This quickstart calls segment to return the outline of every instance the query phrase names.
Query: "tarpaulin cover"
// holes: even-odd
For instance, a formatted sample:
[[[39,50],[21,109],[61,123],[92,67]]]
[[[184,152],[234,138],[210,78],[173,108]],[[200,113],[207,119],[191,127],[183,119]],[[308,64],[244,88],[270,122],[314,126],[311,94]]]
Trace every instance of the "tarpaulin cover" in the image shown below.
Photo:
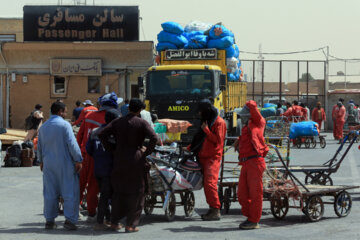
[[[266,107],[262,108],[260,112],[261,114],[264,118],[272,116],[275,116],[276,114],[276,108],[274,107],[267,107],[265,108]]]
[[[292,123],[290,127],[290,132],[289,137],[290,139],[294,139],[298,137],[307,136],[318,136],[319,134],[317,126],[317,123],[312,121],[302,121],[304,122]]]

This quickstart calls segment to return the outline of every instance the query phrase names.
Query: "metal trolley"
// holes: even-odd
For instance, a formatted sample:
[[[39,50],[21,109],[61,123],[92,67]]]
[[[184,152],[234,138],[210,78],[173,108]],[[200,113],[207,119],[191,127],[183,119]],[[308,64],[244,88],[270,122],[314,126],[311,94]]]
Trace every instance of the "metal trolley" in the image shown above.
[[[336,173],[344,159],[356,140],[358,139],[359,133],[354,131],[345,136],[341,144],[332,158],[321,165],[288,166],[288,164],[286,169],[282,166],[278,167],[272,167],[273,170],[277,170],[284,173],[285,175],[289,172],[301,172],[305,174],[305,184],[333,185],[332,177],[331,179],[330,174]],[[344,146],[346,142],[351,135],[351,142],[345,149]]]
[[[350,213],[352,206],[352,200],[351,196],[347,190],[357,188],[359,186],[347,186],[343,185],[335,186],[313,185],[307,185],[302,183],[296,178],[283,160],[276,146],[271,146],[276,151],[286,173],[287,178],[276,178],[272,177],[272,179],[264,189],[264,197],[271,201],[271,212],[276,219],[283,219],[287,214],[289,208],[294,208],[301,209],[303,212],[312,223],[320,220],[324,213],[324,204],[328,204],[333,205],[335,213],[338,217],[345,217]],[[326,201],[322,200],[326,197]]]
[[[238,202],[237,191],[239,178],[241,170],[241,166],[239,166],[239,162],[235,160],[227,160],[227,156],[228,158],[230,154],[225,151],[221,165],[219,180],[218,185],[218,193],[222,208],[224,208],[226,214],[228,213],[232,202]],[[290,158],[290,142],[289,138],[279,137],[265,137],[266,142],[274,142],[278,144],[278,149],[285,157],[281,159],[285,159],[287,165],[289,164]],[[267,166],[272,166],[280,161],[278,156],[274,149],[270,149],[265,159]],[[234,137],[228,137],[229,140],[234,140]],[[263,180],[267,182],[266,175]]]
[[[144,211],[146,215],[151,215],[154,208],[162,208],[168,221],[172,221],[175,217],[176,209],[177,206],[184,206],[185,216],[188,217],[192,216],[195,204],[195,197],[193,192],[191,189],[179,190],[175,190],[172,188],[172,184],[175,179],[174,177],[170,183],[161,172],[159,169],[159,166],[171,167],[175,169],[179,159],[179,155],[176,151],[176,149],[169,148],[166,150],[157,150],[159,156],[148,156],[147,159],[151,166],[150,173],[148,178],[149,182],[150,193],[145,196]]]

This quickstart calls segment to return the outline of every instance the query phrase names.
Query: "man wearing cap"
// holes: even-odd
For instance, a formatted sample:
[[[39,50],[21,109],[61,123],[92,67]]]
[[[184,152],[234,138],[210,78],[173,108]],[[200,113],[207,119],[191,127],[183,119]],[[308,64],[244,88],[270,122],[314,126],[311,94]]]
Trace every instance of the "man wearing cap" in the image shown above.
[[[336,141],[338,139],[340,144],[343,137],[343,127],[345,123],[345,120],[346,110],[343,104],[344,100],[345,99],[340,98],[338,102],[333,107],[332,111],[333,129],[333,135]]]
[[[158,139],[156,134],[149,124],[145,120],[140,118],[140,112],[143,107],[141,100],[136,98],[130,100],[129,107],[129,112],[126,116],[116,119],[106,126],[98,135],[100,140],[107,151],[112,151],[114,155],[112,177],[111,175],[113,189],[111,219],[111,228],[117,231],[123,228],[119,221],[126,216],[126,223],[125,232],[135,232],[139,231],[138,225],[144,205],[144,194],[146,186],[146,178],[149,168],[146,163],[145,157],[153,152],[156,143]],[[116,144],[111,144],[108,140],[113,134]],[[145,138],[149,139],[147,147],[143,147]]]
[[[103,95],[98,101],[101,108],[97,111],[92,111],[86,114],[85,118],[80,127],[79,131],[77,135],[77,141],[81,149],[82,155],[84,160],[83,163],[83,168],[80,174],[80,201],[82,201],[84,196],[84,191],[87,187],[87,196],[86,196],[88,212],[88,222],[96,222],[96,209],[98,204],[98,200],[97,195],[99,190],[97,184],[94,174],[94,161],[92,157],[86,153],[86,144],[90,133],[92,129],[102,126],[105,122],[105,116],[106,110],[113,109],[117,109],[119,104],[122,102],[122,98],[118,98],[116,94],[114,92]]]
[[[27,135],[24,140],[24,141],[33,140],[38,134],[38,129],[41,127],[43,118],[43,112],[41,111],[42,107],[42,105],[38,104],[35,105],[35,109],[31,114],[31,125],[30,129],[28,129]]]
[[[83,102],[84,107],[85,106],[82,110],[80,114],[80,115],[76,121],[71,124],[73,125],[80,125],[85,118],[86,114],[90,112],[93,112],[98,110],[94,105],[91,100],[85,100],[85,102]]]
[[[242,134],[234,144],[235,148],[239,153],[239,164],[242,166],[238,185],[238,199],[242,209],[242,214],[248,219],[239,225],[239,229],[254,229],[259,228],[259,223],[262,213],[263,191],[263,173],[266,167],[264,158],[269,150],[265,142],[264,135],[263,135],[266,123],[264,118],[261,115],[254,100],[249,100],[239,113],[241,120],[244,125],[241,131]]]
[[[220,220],[220,209],[221,205],[219,199],[217,186],[221,160],[222,159],[224,142],[226,134],[226,123],[218,114],[217,110],[211,103],[209,99],[204,99],[200,101],[198,108],[198,112],[201,118],[201,126],[200,128],[194,137],[191,144],[185,149],[196,155],[199,161],[202,166],[204,191],[209,208],[208,212],[201,216],[203,220],[207,221]]]

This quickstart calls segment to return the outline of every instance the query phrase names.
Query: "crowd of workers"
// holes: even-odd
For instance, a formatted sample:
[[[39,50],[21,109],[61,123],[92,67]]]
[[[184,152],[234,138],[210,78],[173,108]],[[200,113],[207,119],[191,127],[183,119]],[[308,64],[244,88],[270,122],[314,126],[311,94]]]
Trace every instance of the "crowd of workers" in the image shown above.
[[[141,214],[144,207],[144,196],[148,192],[147,175],[150,167],[145,160],[146,156],[152,153],[158,140],[152,125],[152,118],[149,112],[145,111],[145,104],[138,99],[126,100],[122,108],[117,107],[123,101],[112,92],[99,98],[97,108],[90,100],[86,100],[81,109],[79,100],[74,110],[72,123],[65,121],[67,110],[65,104],[60,101],[54,102],[51,107],[51,117],[39,128],[38,145],[38,157],[43,175],[45,229],[52,229],[56,227],[55,220],[58,214],[59,195],[64,201],[65,229],[76,230],[79,217],[79,206],[83,200],[85,189],[87,193],[86,197],[88,214],[87,222],[97,222],[94,228],[98,230],[112,229],[118,231],[124,228],[126,232],[137,232]],[[256,102],[251,100],[246,103],[238,114],[244,124],[240,135],[234,145],[235,149],[239,154],[239,163],[242,167],[238,185],[238,197],[242,210],[242,214],[248,218],[238,226],[242,229],[258,229],[262,211],[263,192],[262,177],[266,167],[264,159],[268,151],[263,135],[266,123],[259,110]],[[204,221],[221,220],[220,203],[218,192],[218,179],[227,125],[209,99],[204,99],[199,103],[197,111],[202,123],[189,146],[183,149],[195,154],[202,167],[204,192],[209,208],[208,212],[200,216]],[[322,122],[326,120],[325,112],[319,101],[312,112],[305,106],[295,101],[285,109],[278,103],[277,115],[292,118],[296,121],[313,120],[321,127]],[[334,123],[334,139],[342,139],[342,131],[346,117],[352,121],[358,121],[360,109],[350,102],[347,112],[343,104],[343,98],[333,107],[332,116]],[[81,126],[75,139],[71,125]],[[126,217],[126,224],[124,227],[119,221]]]

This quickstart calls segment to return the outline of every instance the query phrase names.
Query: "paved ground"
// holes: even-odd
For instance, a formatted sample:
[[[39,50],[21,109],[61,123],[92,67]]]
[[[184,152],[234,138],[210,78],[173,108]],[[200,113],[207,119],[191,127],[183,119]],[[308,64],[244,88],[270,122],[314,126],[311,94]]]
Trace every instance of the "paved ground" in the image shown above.
[[[51,231],[44,231],[44,220],[42,214],[43,203],[42,194],[42,175],[38,167],[31,168],[0,168],[0,239],[113,239],[220,239],[290,239],[294,238],[311,239],[360,239],[359,219],[360,215],[360,190],[352,191],[353,205],[350,215],[344,218],[338,218],[335,214],[332,205],[326,205],[324,217],[321,221],[314,223],[309,222],[302,212],[291,208],[285,219],[281,221],[275,220],[271,214],[268,202],[264,202],[264,211],[261,223],[261,229],[252,231],[238,231],[238,224],[245,219],[241,214],[238,202],[232,204],[229,214],[223,214],[222,220],[217,222],[202,222],[199,215],[205,212],[207,207],[202,191],[197,191],[195,195],[196,201],[196,211],[191,218],[185,218],[182,207],[177,208],[176,217],[173,222],[167,222],[161,209],[155,209],[152,216],[143,216],[139,233],[128,235],[124,233],[105,232],[96,232],[92,230],[92,225],[80,220],[79,231],[69,232],[63,229],[62,225],[64,220],[62,216],[57,218],[58,229]],[[334,184],[360,185],[360,173],[359,151],[356,144],[350,151],[348,156],[337,173],[333,176]],[[321,164],[332,156],[338,146],[335,141],[328,139],[328,146],[324,149],[291,149],[291,164]],[[303,180],[303,175],[297,175]],[[228,157],[234,157],[231,153]]]

